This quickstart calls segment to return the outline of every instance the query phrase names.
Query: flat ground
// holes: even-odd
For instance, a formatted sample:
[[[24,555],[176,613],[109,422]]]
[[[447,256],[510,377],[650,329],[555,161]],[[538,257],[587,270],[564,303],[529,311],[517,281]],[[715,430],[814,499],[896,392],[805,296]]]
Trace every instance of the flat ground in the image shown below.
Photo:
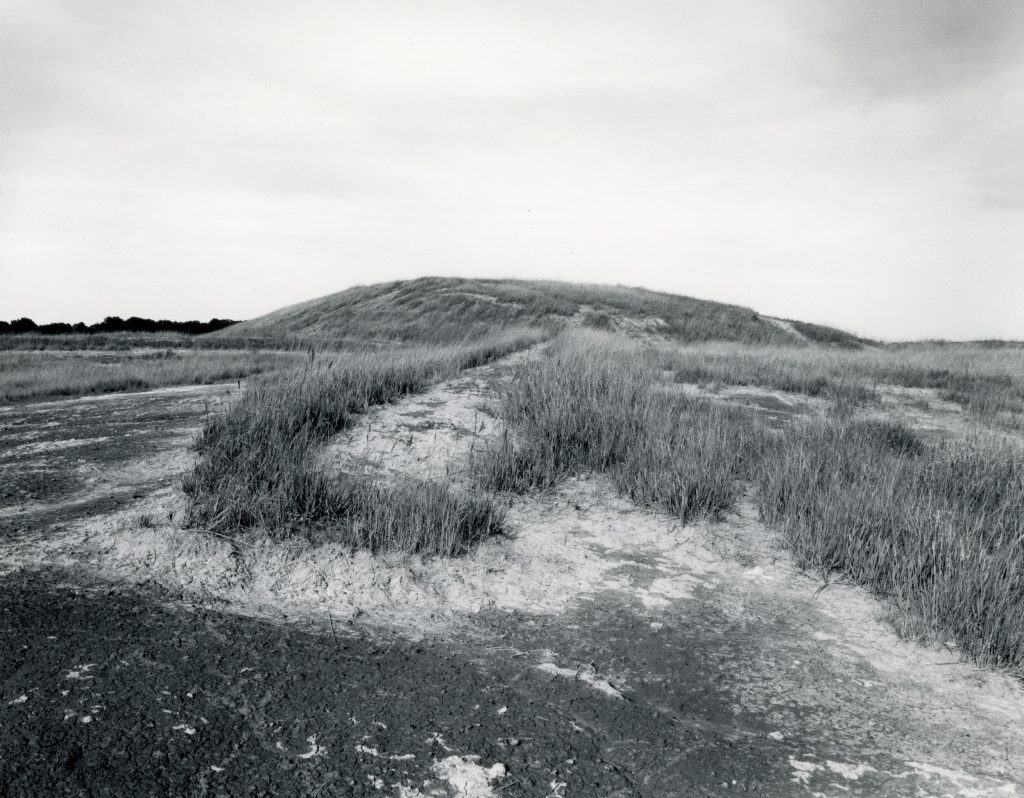
[[[192,461],[187,444],[207,413],[229,398],[234,384],[19,405],[0,408],[0,567],[4,574],[0,621],[6,642],[0,661],[0,784],[9,795],[240,794],[518,796],[655,796],[752,792],[764,795],[1013,795],[1024,789],[1024,695],[1016,681],[961,663],[955,651],[903,643],[889,630],[884,608],[859,589],[800,575],[749,507],[723,523],[683,526],[621,500],[601,479],[576,479],[547,495],[509,499],[510,537],[488,541],[467,557],[444,561],[222,539],[180,529],[179,477]],[[508,377],[515,359],[480,369],[367,416],[364,425],[338,437],[324,453],[326,466],[464,480],[474,457],[502,430],[493,410],[496,387]],[[788,396],[747,391],[720,397],[762,407],[776,425],[817,408]],[[956,428],[955,410],[941,404],[919,424],[945,435]]]

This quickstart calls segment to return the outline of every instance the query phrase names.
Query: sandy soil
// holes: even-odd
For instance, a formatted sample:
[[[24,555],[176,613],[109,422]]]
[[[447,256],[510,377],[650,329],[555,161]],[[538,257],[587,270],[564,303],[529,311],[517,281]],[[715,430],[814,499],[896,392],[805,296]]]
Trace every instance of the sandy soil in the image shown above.
[[[200,418],[199,392],[184,399],[113,400],[111,413],[70,428],[47,426],[71,412],[64,403],[0,415],[16,434],[0,463],[64,472],[70,456],[111,495],[142,474],[158,475],[118,505],[100,505],[80,482],[7,507],[3,568],[23,607],[63,601],[70,614],[92,619],[139,601],[161,634],[137,639],[148,668],[163,668],[181,689],[193,680],[210,703],[236,708],[222,717],[210,752],[231,752],[219,742],[235,733],[252,744],[243,757],[217,759],[202,776],[235,791],[251,773],[265,775],[277,789],[339,794],[441,795],[680,795],[740,790],[769,795],[1013,795],[1024,788],[1024,694],[1019,683],[961,662],[954,650],[929,649],[899,640],[886,623],[886,609],[860,589],[800,574],[748,503],[726,523],[685,526],[621,500],[602,478],[571,479],[550,494],[508,499],[511,534],[456,560],[367,555],[340,548],[227,541],[176,527],[182,502],[173,479],[190,461],[181,443]],[[516,365],[510,361],[478,369],[416,397],[373,411],[362,426],[338,437],[323,454],[327,467],[368,469],[384,478],[402,473],[448,479],[456,490],[469,483],[474,458],[502,431],[493,410],[498,390]],[[63,629],[49,642],[16,608],[7,632],[64,674],[96,660],[115,692],[150,695],[99,653],[87,633]],[[84,762],[90,745],[78,737],[108,721],[101,710],[85,725],[86,704],[68,705],[78,721],[58,720],[59,693],[50,719],[20,715],[37,705],[40,670],[7,664],[0,719],[25,733],[54,734],[52,723],[73,731]],[[172,725],[147,727],[158,710],[134,698],[127,713],[147,750],[208,734],[201,720],[175,716]],[[733,397],[777,413],[777,424],[815,409],[807,400],[776,396],[783,409],[747,388]],[[117,417],[163,413],[167,424],[127,424],[124,456],[106,458]],[[237,674],[241,668],[266,669],[267,687],[283,679],[284,694],[261,692]],[[153,784],[199,785],[184,765],[152,773]],[[229,628],[216,642],[217,655],[234,667],[232,680],[203,654],[211,630]],[[194,664],[170,663],[175,635],[196,652]],[[258,724],[239,709],[266,699],[269,718]],[[291,661],[273,655],[281,639],[292,640],[302,653]],[[71,439],[90,442],[80,446],[17,448]],[[98,775],[73,766],[75,784]],[[138,450],[128,432],[148,429]],[[371,664],[381,675],[375,684],[363,672]],[[321,784],[311,772],[340,774]],[[26,784],[43,783],[39,764]],[[365,725],[376,713],[387,730]],[[325,690],[334,691],[330,709],[323,711]],[[316,723],[281,720],[312,714]],[[25,751],[3,735],[9,751]],[[62,791],[70,782],[47,776]]]

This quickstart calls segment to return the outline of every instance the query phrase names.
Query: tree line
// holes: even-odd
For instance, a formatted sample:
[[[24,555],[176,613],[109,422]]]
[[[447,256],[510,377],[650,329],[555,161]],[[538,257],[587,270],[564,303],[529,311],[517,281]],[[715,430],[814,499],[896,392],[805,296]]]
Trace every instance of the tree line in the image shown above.
[[[71,324],[64,322],[38,324],[29,318],[25,317],[9,321],[0,321],[0,334],[13,333],[67,334],[74,333],[114,333],[127,332],[131,333],[174,332],[195,335],[213,332],[237,323],[235,320],[212,318],[208,323],[195,320],[186,321],[156,320],[134,316],[124,319],[117,316],[108,316],[101,322],[89,325],[82,322]]]

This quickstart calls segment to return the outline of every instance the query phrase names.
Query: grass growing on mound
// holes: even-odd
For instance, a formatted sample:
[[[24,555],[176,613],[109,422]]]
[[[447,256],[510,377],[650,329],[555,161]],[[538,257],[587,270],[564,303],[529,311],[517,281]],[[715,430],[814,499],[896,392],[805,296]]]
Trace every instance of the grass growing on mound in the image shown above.
[[[781,532],[802,567],[855,579],[892,602],[903,633],[957,640],[966,654],[981,662],[1021,668],[1024,664],[1024,450],[1017,442],[989,437],[930,446],[903,424],[858,418],[853,407],[862,374],[901,368],[890,361],[854,361],[855,368],[834,375],[850,389],[832,392],[835,412],[773,432],[759,426],[754,416],[678,395],[665,372],[666,349],[641,345],[595,332],[579,332],[557,339],[546,358],[527,364],[505,396],[504,413],[512,428],[486,464],[485,483],[499,489],[521,490],[551,486],[568,473],[587,470],[610,474],[621,492],[641,504],[665,509],[683,519],[719,516],[733,507],[738,496],[753,484],[763,519]],[[736,365],[738,375],[773,371],[747,358]]]
[[[659,389],[657,370],[639,347],[617,337],[595,333],[577,333],[562,337],[547,358],[528,364],[505,396],[504,413],[516,431],[516,437],[506,435],[488,462],[484,483],[495,489],[514,490],[551,486],[568,473],[585,470],[610,473],[619,489],[639,504],[664,509],[685,520],[698,516],[717,517],[733,506],[758,438],[745,413]]]
[[[613,328],[618,320],[638,323],[676,341],[730,340],[751,343],[803,346],[807,343],[751,309],[631,287],[576,284],[551,281],[493,280],[430,277],[358,287],[276,311],[263,317],[239,323],[211,336],[295,336],[337,341],[395,341],[443,343],[461,339],[468,333],[479,336],[502,326],[531,326],[558,329],[577,321]],[[841,331],[817,328],[821,338],[857,347],[864,341]]]
[[[488,498],[453,494],[440,484],[411,480],[389,485],[356,475],[327,476],[316,459],[320,447],[371,406],[395,400],[470,368],[540,341],[540,332],[520,329],[474,343],[438,348],[410,348],[387,353],[343,355],[311,363],[304,369],[251,383],[239,401],[208,422],[197,441],[199,460],[184,482],[191,524],[225,534],[258,526],[278,540],[298,534],[317,540],[332,540],[370,549],[453,554],[500,530],[503,513]]]

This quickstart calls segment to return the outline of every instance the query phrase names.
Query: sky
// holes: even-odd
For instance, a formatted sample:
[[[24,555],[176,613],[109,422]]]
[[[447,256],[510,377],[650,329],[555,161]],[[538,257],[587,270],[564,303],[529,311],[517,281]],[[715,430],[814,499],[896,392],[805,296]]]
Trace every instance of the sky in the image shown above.
[[[537,278],[633,285],[750,306],[766,314],[830,324],[882,339],[1024,337],[1024,4],[1014,0],[754,0],[733,1],[471,0],[331,0],[283,3],[260,0],[4,0],[0,8],[0,318],[93,322],[110,315],[181,319],[246,318],[358,284],[429,275]]]

